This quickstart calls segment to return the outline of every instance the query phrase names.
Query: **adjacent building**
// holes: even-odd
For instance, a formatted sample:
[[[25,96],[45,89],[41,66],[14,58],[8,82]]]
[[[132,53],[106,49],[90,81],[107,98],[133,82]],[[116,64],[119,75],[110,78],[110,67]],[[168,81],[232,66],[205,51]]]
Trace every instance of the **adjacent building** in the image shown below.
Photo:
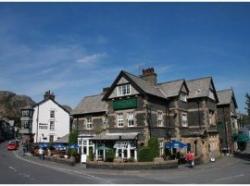
[[[233,89],[225,89],[227,90],[223,90],[217,91],[219,101],[217,105],[217,110],[218,116],[217,120],[218,124],[218,128],[220,135],[220,144],[222,151],[230,153],[237,150],[237,143],[233,141],[233,136],[238,134],[238,130],[237,114],[236,109],[238,108]]]
[[[22,142],[25,143],[32,143],[34,140],[34,134],[32,132],[33,113],[34,110],[32,106],[28,106],[21,109],[21,126],[19,130],[20,135],[21,133],[22,138]]]
[[[68,134],[70,129],[70,116],[69,111],[65,109],[62,105],[55,101],[55,95],[49,91],[47,91],[44,95],[44,99],[33,107],[32,129],[32,133],[34,136],[34,142],[40,143],[38,142],[52,143],[55,141]]]

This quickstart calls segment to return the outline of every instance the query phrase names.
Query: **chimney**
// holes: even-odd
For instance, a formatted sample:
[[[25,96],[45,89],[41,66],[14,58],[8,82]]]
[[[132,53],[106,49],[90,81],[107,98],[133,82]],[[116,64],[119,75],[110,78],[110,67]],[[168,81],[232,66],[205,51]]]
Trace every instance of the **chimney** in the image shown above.
[[[142,75],[140,77],[151,84],[152,85],[156,85],[157,83],[157,75],[154,71],[154,68],[150,67],[152,68],[143,69],[142,71]]]
[[[54,100],[55,98],[55,97],[54,93],[49,90],[45,92],[44,96],[44,100],[50,99]]]

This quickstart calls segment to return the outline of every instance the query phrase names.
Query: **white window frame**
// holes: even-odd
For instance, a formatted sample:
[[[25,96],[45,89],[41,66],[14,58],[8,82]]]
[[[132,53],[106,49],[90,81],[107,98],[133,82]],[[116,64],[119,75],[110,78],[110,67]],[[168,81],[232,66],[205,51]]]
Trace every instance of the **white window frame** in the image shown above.
[[[50,118],[53,119],[55,118],[55,110],[50,110]],[[51,116],[53,112],[53,117],[51,117]]]
[[[123,84],[125,85],[121,85],[117,86],[117,96],[124,96],[132,94],[131,93],[131,85],[129,84]]]
[[[92,118],[91,117],[87,117],[86,120],[86,129],[91,130],[89,129],[93,129],[93,125]]]
[[[50,120],[50,130],[53,131],[55,130],[55,121],[54,120]],[[53,122],[53,125],[52,125]],[[52,126],[54,126],[52,127]]]
[[[129,112],[128,111],[127,116],[128,127],[134,127],[135,125],[134,117],[134,113],[133,112]]]
[[[164,126],[163,123],[163,112],[162,111],[158,111],[157,114],[157,126],[159,127],[163,127]]]
[[[215,112],[211,110],[209,110],[209,125],[215,125]]]
[[[186,112],[182,112],[181,115],[181,126],[184,127],[188,127],[188,113]]]
[[[181,92],[179,98],[181,101],[186,102],[187,102],[187,94],[183,92]]]
[[[124,127],[124,114],[122,113],[117,113],[117,127],[121,127],[119,128]]]

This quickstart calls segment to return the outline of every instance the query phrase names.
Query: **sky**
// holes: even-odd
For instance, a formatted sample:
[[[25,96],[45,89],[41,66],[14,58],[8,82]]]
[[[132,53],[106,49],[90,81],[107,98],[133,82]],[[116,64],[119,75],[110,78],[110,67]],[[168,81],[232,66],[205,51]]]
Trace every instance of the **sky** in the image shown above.
[[[59,103],[68,105],[73,108],[86,96],[100,93],[104,87],[110,86],[121,70],[125,70],[136,75],[140,75],[143,68],[153,67],[158,75],[158,83],[178,79],[192,79],[207,76],[212,76],[217,90],[233,88],[240,112],[245,112],[245,94],[250,91],[250,3],[172,3],[168,2],[154,3],[58,3],[8,3],[0,2],[0,90],[6,90],[29,96],[36,102],[41,101],[45,91],[50,90],[54,92]]]

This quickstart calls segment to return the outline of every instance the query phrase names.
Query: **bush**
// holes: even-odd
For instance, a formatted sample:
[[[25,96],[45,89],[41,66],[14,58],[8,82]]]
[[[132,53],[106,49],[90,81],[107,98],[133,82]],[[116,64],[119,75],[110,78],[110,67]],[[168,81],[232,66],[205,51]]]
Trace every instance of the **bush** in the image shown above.
[[[78,133],[77,130],[74,130],[70,132],[68,142],[69,140],[69,144],[77,144]]]
[[[110,150],[106,150],[106,155],[105,153],[106,157],[106,160],[104,161],[109,162],[113,162],[114,158],[115,158],[115,154],[113,149],[108,149]]]
[[[68,151],[68,155],[71,156],[72,156],[76,157],[77,155],[77,150],[75,149],[69,149]]]
[[[154,157],[150,148],[148,147],[144,147],[140,149],[138,155],[138,161],[141,162],[148,162],[153,161]]]
[[[92,148],[89,152],[88,160],[91,161],[95,160],[94,159],[94,154]]]
[[[148,147],[150,148],[151,152],[154,157],[155,159],[155,157],[159,157],[159,142],[157,138],[153,137],[148,141]]]

